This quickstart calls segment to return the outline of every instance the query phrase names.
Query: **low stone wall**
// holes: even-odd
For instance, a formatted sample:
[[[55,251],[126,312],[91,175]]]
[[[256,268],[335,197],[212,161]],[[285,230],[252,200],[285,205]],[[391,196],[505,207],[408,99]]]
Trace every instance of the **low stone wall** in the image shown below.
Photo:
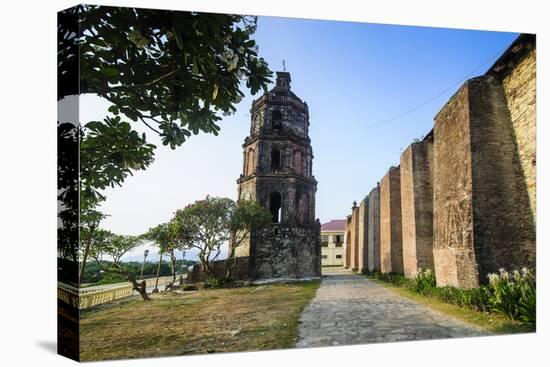
[[[230,274],[230,278],[234,280],[246,280],[251,279],[250,270],[249,257],[237,257],[232,260],[234,262]],[[192,270],[188,272],[186,282],[189,283],[205,282],[209,276],[203,269],[202,264],[197,264],[193,266]],[[226,273],[226,259],[213,262],[213,265],[215,276],[221,278],[225,277]]]
[[[78,287],[61,282],[58,282],[57,295],[59,300],[74,308],[83,309],[89,308],[101,304],[128,297],[134,294],[133,285],[128,282],[123,282],[114,284],[85,287]],[[166,276],[158,278],[158,286],[160,287],[171,282],[173,278],[172,276]],[[146,287],[150,287],[154,286],[156,282],[156,278],[149,278],[145,280]],[[182,275],[177,275],[176,281],[184,274]]]
[[[58,285],[57,293],[58,299],[71,306],[74,308],[85,309],[101,304],[128,297],[132,295],[133,289],[132,285],[128,283],[117,287],[106,288],[102,289],[83,293],[79,293],[78,288],[66,285]]]

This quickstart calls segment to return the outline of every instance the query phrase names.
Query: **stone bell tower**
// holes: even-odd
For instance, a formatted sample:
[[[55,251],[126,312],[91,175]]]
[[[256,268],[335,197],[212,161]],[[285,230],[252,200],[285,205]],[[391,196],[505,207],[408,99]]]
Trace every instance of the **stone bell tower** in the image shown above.
[[[272,213],[272,223],[269,228],[253,231],[248,239],[236,251],[236,257],[248,257],[250,275],[254,278],[286,278],[319,277],[321,273],[320,224],[315,218],[315,197],[317,182],[312,174],[312,165],[313,153],[308,134],[309,122],[309,113],[307,104],[294,94],[290,89],[291,78],[289,72],[278,72],[275,87],[253,102],[251,110],[251,124],[250,135],[246,137],[243,146],[243,172],[238,180],[238,198],[257,201]]]

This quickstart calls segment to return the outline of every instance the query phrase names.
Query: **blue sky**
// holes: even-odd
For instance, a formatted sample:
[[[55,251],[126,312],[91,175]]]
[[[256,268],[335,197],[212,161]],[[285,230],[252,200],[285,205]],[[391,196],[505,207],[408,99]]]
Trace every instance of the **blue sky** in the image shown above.
[[[292,90],[310,106],[310,135],[314,152],[313,172],[318,181],[316,214],[322,222],[342,218],[349,214],[352,201],[362,199],[391,166],[399,163],[400,153],[416,138],[420,138],[432,128],[434,116],[458,88],[464,78],[483,74],[515,38],[515,33],[475,31],[271,17],[260,17],[255,38],[260,48],[259,52],[268,62],[273,71],[281,70],[283,58],[292,77]],[[253,97],[247,93],[235,115],[225,118],[221,123],[222,130],[219,136],[202,134],[193,137],[181,147],[173,151],[161,144],[156,136],[139,126],[158,147],[155,161],[147,170],[127,179],[122,188],[109,189],[102,210],[110,215],[102,225],[106,228],[122,234],[140,234],[156,224],[169,220],[175,210],[207,195],[236,198],[237,188],[236,181],[242,169],[242,143],[249,131],[250,121],[249,111]],[[82,122],[102,119],[107,113],[108,103],[88,94],[80,99],[80,117]],[[384,124],[379,124],[402,114],[429,100],[446,89],[444,94],[404,117]],[[141,259],[142,249],[138,249],[131,255]]]
[[[281,69],[281,59],[286,59],[287,70],[292,74],[292,90],[309,104],[310,110],[310,134],[315,155],[314,172],[318,180],[317,215],[323,221],[335,218],[344,218],[349,212],[353,200],[361,200],[384,174],[390,165],[399,163],[399,155],[415,138],[419,138],[432,128],[434,116],[461,84],[455,84],[474,71],[471,76],[483,74],[517,35],[513,33],[486,32],[422,27],[414,27],[268,17],[259,19],[256,37],[262,54],[273,69]],[[430,103],[399,119],[379,125],[384,122],[425,102],[449,87],[453,88]]]

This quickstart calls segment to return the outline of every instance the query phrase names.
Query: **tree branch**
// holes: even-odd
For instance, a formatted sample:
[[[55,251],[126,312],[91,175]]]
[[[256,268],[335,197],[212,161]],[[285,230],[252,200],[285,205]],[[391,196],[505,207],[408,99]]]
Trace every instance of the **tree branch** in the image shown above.
[[[157,130],[150,125],[145,121],[143,116],[141,115],[139,115],[139,119],[150,129],[160,135],[161,134],[160,131]]]

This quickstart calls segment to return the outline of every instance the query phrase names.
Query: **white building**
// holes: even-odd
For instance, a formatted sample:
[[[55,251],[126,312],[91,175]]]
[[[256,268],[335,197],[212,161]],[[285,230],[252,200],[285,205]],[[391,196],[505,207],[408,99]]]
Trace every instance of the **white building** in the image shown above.
[[[331,220],[330,222],[322,224],[321,229],[321,241],[322,249],[321,256],[322,254],[321,266],[343,266],[344,262],[343,255],[344,257],[344,246],[343,248],[346,219],[342,220]]]

